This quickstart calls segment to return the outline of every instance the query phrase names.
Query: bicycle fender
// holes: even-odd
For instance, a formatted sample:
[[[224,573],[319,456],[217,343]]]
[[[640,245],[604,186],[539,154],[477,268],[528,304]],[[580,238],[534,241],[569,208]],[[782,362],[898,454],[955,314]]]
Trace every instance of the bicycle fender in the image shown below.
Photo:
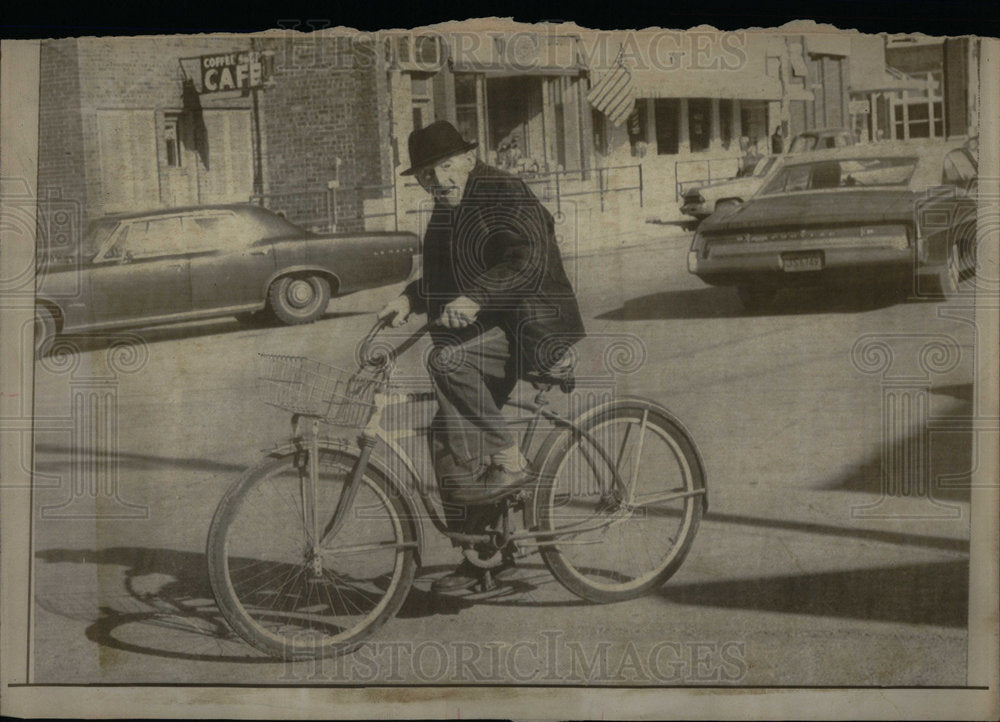
[[[374,469],[377,474],[384,478],[390,488],[390,493],[395,493],[404,499],[410,510],[417,536],[417,546],[418,567],[421,562],[424,545],[424,539],[423,518],[419,511],[422,507],[418,504],[409,488],[390,472],[382,460],[372,454],[367,465]],[[346,454],[353,458],[359,455],[355,447],[347,440],[323,439],[318,442],[320,450],[338,451]],[[267,456],[275,458],[294,454],[302,450],[302,446],[290,440],[267,451]]]
[[[553,454],[559,449],[561,444],[568,442],[573,436],[574,428],[620,405],[638,406],[663,416],[679,428],[690,442],[705,483],[705,492],[702,498],[704,511],[707,512],[709,507],[708,479],[703,458],[686,426],[664,406],[652,400],[635,396],[618,396],[595,403],[570,419],[565,420],[565,424],[548,435],[533,458],[532,465],[539,473],[539,479],[536,483],[536,489],[544,482]],[[533,502],[526,509],[526,523],[533,527],[537,522],[537,505],[539,494],[535,493]]]

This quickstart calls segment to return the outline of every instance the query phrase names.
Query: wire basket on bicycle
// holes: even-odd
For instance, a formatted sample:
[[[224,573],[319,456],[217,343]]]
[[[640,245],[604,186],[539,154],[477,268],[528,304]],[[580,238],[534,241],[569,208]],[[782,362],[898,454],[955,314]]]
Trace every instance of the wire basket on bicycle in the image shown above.
[[[387,389],[391,368],[391,363],[363,361],[357,370],[350,371],[325,363],[299,356],[260,354],[261,370],[258,379],[258,386],[265,403],[296,414],[318,417],[331,424],[349,428],[364,428],[375,410],[374,397]]]

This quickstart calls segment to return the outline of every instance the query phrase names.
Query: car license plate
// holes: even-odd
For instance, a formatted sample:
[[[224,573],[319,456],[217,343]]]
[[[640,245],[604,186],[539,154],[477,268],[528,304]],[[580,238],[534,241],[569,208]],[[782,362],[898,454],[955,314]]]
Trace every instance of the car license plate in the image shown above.
[[[783,254],[781,258],[782,263],[782,267],[785,272],[796,272],[822,270],[823,266],[823,256],[821,252],[812,252],[814,253],[791,254]]]

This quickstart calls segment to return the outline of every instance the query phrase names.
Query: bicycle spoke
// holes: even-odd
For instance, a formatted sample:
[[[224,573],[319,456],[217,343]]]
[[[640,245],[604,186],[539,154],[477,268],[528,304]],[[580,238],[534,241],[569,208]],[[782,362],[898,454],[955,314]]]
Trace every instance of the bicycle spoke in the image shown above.
[[[639,437],[637,444],[637,449],[635,463],[631,480],[630,480],[628,492],[628,503],[631,505],[634,499],[636,483],[637,483],[640,466],[644,445],[647,421],[648,419],[648,410],[644,410],[640,424]]]
[[[689,444],[684,451],[668,426],[647,406],[625,402],[619,411],[614,409],[594,418],[590,425],[583,427],[556,462],[558,466],[551,470],[552,485],[542,508],[542,528],[551,533],[539,547],[548,566],[562,583],[580,596],[598,601],[632,598],[668,577],[680,565],[700,517],[699,497],[704,494],[703,484],[693,474],[688,455],[694,453]],[[614,476],[615,495],[603,494],[580,478],[581,472],[593,478],[609,470]],[[603,467],[586,466],[590,457],[603,459]]]
[[[402,519],[413,519],[414,512],[398,513],[400,503],[363,476],[336,536],[341,544],[313,552],[311,541],[319,534],[311,531],[337,503],[352,465],[338,462],[348,456],[324,450],[317,460],[318,483],[313,491],[310,472],[303,473],[291,455],[261,466],[268,471],[253,479],[245,494],[230,509],[224,544],[209,545],[216,550],[209,564],[215,593],[228,594],[238,605],[219,605],[228,620],[242,621],[235,631],[266,651],[293,658],[362,638],[380,617],[395,612],[413,580],[416,540],[403,537]],[[217,581],[220,568],[229,580],[221,588]],[[363,519],[357,518],[356,509],[372,510]],[[222,551],[228,562],[220,567],[218,551]]]

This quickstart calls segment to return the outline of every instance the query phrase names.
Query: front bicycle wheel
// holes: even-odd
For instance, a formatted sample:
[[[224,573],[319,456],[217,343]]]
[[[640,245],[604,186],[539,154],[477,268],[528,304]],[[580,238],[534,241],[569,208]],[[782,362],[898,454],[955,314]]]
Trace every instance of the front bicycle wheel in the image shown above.
[[[682,426],[662,409],[640,400],[619,401],[578,421],[580,432],[568,432],[549,456],[540,478],[537,515],[540,531],[552,533],[542,537],[541,554],[550,571],[569,591],[586,600],[602,603],[634,599],[661,585],[679,569],[696,535],[705,502],[705,473],[695,446]]]
[[[221,612],[237,633],[253,646],[273,656],[290,659],[330,656],[351,652],[399,610],[412,584],[416,572],[417,533],[410,503],[369,465],[345,521],[332,539],[324,539],[316,553],[309,510],[311,497],[305,451],[269,458],[248,470],[227,492],[216,511],[208,536],[207,559],[211,586]],[[332,516],[356,458],[342,449],[321,448],[315,507],[322,529]]]

